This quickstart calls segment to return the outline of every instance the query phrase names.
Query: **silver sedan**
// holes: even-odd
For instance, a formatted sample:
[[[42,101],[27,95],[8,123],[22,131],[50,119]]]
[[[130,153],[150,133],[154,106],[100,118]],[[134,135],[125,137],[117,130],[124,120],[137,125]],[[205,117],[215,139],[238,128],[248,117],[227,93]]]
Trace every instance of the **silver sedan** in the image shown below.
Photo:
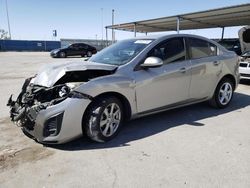
[[[8,104],[11,108],[10,115],[12,121],[21,126],[24,133],[30,136],[39,142],[49,144],[57,144],[69,141],[83,134],[96,141],[103,142],[110,140],[117,135],[125,121],[166,110],[201,102],[208,101],[213,107],[224,108],[229,105],[239,81],[239,59],[234,53],[227,50],[215,42],[199,36],[179,34],[178,35],[156,36],[137,38],[121,41],[103,50],[85,62],[81,62],[62,64],[55,64],[44,69],[33,77],[26,79],[21,92],[15,101],[10,97]]]

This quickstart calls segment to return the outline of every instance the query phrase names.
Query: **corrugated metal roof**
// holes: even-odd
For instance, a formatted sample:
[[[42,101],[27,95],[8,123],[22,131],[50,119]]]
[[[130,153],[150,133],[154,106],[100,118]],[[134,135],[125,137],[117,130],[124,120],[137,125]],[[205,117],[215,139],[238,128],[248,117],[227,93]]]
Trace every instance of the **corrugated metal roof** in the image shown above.
[[[178,15],[174,16],[158,18],[154,19],[138,21],[108,26],[105,28],[128,31],[145,32],[151,32],[172,31],[177,31],[177,21],[179,17],[180,30],[197,29],[214,28],[219,27],[223,28],[224,27],[237,26],[250,25],[250,3],[247,4],[245,4],[234,6],[221,8],[198,12]]]

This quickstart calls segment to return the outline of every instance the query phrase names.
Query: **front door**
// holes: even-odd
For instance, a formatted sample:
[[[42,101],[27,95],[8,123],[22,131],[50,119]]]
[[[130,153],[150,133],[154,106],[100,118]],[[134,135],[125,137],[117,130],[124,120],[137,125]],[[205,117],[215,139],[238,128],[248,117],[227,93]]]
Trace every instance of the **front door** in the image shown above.
[[[146,113],[151,111],[156,110],[183,102],[189,98],[189,90],[191,75],[189,62],[186,58],[186,51],[184,46],[184,42],[183,38],[178,37],[171,39],[167,40],[161,43],[154,48],[148,53],[147,57],[158,57],[162,59],[164,63],[163,66],[156,68],[142,69],[135,71],[136,87],[136,97],[138,113]]]

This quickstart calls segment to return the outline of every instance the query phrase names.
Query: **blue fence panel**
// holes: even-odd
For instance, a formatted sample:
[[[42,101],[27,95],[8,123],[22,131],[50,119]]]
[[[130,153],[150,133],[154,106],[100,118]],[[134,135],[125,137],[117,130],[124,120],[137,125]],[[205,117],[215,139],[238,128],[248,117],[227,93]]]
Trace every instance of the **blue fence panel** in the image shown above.
[[[54,49],[62,47],[61,46],[61,42],[59,41],[35,41],[17,40],[0,40],[0,51],[50,51]]]

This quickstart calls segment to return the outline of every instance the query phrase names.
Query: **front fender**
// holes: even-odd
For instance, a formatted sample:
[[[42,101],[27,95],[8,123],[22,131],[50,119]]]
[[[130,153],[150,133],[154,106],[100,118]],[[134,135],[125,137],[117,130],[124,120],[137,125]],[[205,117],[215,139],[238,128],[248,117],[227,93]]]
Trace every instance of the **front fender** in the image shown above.
[[[131,108],[132,115],[137,112],[136,108],[135,93],[135,81],[132,79],[128,77],[121,75],[111,75],[109,76],[101,77],[90,81],[86,83],[81,85],[74,89],[75,91],[86,94],[94,98],[95,97],[99,95],[104,93],[113,92],[118,93],[122,95],[129,101]]]

